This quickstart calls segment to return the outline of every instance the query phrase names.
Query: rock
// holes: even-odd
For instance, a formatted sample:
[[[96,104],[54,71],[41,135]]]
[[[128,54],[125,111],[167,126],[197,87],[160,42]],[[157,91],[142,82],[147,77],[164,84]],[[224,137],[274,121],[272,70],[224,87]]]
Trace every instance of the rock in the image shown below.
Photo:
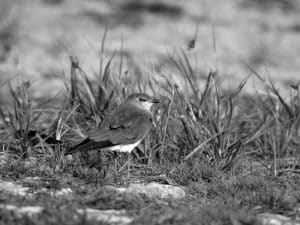
[[[51,194],[57,197],[60,196],[67,196],[73,193],[72,189],[70,188],[63,188],[60,190],[55,192],[51,192]]]
[[[53,196],[59,197],[70,196],[74,193],[73,192],[71,188],[63,188],[59,190],[54,191],[46,189],[47,188],[41,188],[33,192],[28,193],[30,189],[31,188],[27,187],[25,187],[15,182],[0,181],[0,191],[2,191],[15,195],[19,195],[24,196],[26,195],[30,197],[38,193],[48,193]],[[27,177],[23,180],[18,181],[18,183],[21,182],[25,182],[25,186],[38,186],[39,182],[41,184],[40,177]]]
[[[78,213],[83,214],[85,213],[88,219],[93,220],[101,221],[103,222],[117,224],[127,224],[132,222],[133,218],[126,216],[126,211],[124,210],[99,210],[88,208],[84,209],[80,209],[76,211],[78,211]]]
[[[85,214],[89,220],[94,220],[103,222],[107,223],[118,224],[127,224],[132,222],[133,218],[126,216],[126,211],[124,210],[99,210],[88,208],[84,208],[86,209],[79,209],[76,211],[80,214]],[[8,205],[0,204],[0,209],[4,209],[18,213],[18,214],[32,216],[36,214],[41,213],[44,208],[40,206],[27,206],[19,207],[12,205]]]
[[[20,195],[24,196],[28,193],[26,192],[30,189],[28,187],[24,187],[15,183],[12,182],[0,181],[0,191],[3,191],[9,193],[13,195]]]
[[[12,205],[5,205],[1,204],[0,207],[0,208],[12,211],[16,211],[14,212],[21,214],[25,214],[31,216],[35,214],[40,213],[43,209],[43,207],[37,206],[29,206],[19,207]]]
[[[264,225],[300,225],[300,220],[297,221],[293,220],[292,220],[288,217],[281,215],[277,214],[265,213],[260,213],[262,214],[258,214],[257,217],[262,223]]]
[[[151,198],[167,199],[168,198],[179,199],[183,198],[187,195],[186,194],[185,190],[181,187],[156,183],[152,182],[153,183],[145,184],[130,184],[130,186],[125,188],[126,187],[116,188],[116,190],[122,193],[126,192],[127,193],[140,194],[144,194]]]

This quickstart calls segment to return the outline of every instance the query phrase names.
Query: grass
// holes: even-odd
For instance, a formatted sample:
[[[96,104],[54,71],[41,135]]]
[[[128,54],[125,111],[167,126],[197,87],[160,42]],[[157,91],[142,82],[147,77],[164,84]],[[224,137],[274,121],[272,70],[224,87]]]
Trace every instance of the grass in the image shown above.
[[[226,90],[219,85],[219,72],[210,72],[207,76],[204,88],[200,90],[198,74],[192,67],[184,50],[169,56],[184,81],[186,91],[182,90],[174,81],[157,71],[155,76],[144,76],[135,68],[131,68],[138,73],[131,75],[125,72],[123,54],[113,53],[106,63],[101,56],[105,53],[106,28],[102,41],[100,53],[99,72],[92,78],[85,73],[75,56],[70,54],[70,79],[67,83],[65,97],[59,102],[37,102],[30,96],[30,82],[23,82],[17,87],[10,86],[11,106],[1,104],[2,150],[9,157],[1,164],[0,177],[5,180],[19,180],[23,182],[26,177],[40,177],[42,181],[31,184],[31,190],[38,190],[42,185],[48,190],[56,190],[62,187],[72,187],[76,192],[68,199],[41,193],[31,198],[17,197],[9,197],[4,193],[0,193],[4,203],[20,205],[39,205],[45,207],[43,213],[35,217],[19,216],[2,209],[0,220],[5,224],[56,224],[92,223],[83,216],[75,216],[77,207],[90,207],[100,209],[126,209],[130,215],[136,216],[133,224],[199,224],[245,224],[259,224],[254,215],[259,211],[269,211],[284,214],[293,214],[300,200],[299,191],[299,161],[300,101],[299,86],[291,90],[291,97],[288,102],[280,94],[271,80],[265,80],[255,71],[234,89]],[[192,198],[178,201],[164,201],[137,194],[119,194],[102,187],[107,184],[121,185],[127,182],[123,175],[124,171],[115,171],[114,162],[115,158],[119,165],[124,165],[126,158],[122,155],[94,152],[75,155],[72,161],[68,161],[63,155],[64,150],[85,137],[85,129],[97,128],[104,116],[129,94],[133,92],[145,92],[155,95],[158,90],[164,90],[160,105],[154,109],[155,127],[144,141],[145,150],[137,150],[133,156],[132,179],[146,182],[150,180],[183,185]],[[265,95],[248,95],[242,92],[250,76],[254,76],[266,85]],[[114,64],[115,57],[119,57],[119,66]]]

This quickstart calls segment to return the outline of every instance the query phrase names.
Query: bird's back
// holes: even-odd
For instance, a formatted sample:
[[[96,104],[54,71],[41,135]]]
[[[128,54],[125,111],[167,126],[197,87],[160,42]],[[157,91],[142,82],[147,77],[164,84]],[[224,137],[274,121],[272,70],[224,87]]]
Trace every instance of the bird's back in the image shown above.
[[[151,112],[135,105],[130,103],[122,103],[119,107],[105,118],[98,129],[92,131],[89,134],[90,139],[101,142],[101,141],[110,140],[115,144],[119,144],[122,143],[127,144],[131,144],[140,139],[144,138],[147,134],[151,128],[153,117]]]

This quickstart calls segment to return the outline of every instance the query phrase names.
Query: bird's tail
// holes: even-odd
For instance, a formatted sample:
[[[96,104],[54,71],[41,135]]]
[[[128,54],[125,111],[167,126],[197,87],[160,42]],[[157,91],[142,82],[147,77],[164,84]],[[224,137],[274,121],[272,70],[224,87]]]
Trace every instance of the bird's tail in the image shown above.
[[[65,151],[64,155],[67,155],[72,154],[78,152],[84,152],[92,150],[99,150],[99,149],[111,146],[112,144],[110,141],[96,142],[88,138],[86,139],[80,143],[70,148]]]

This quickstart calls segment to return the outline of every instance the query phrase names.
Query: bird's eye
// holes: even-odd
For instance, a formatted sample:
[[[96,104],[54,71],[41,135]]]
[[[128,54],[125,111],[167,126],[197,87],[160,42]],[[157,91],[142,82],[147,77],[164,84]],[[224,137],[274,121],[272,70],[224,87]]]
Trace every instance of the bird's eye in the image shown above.
[[[144,98],[138,98],[139,101],[144,102],[147,100]]]

